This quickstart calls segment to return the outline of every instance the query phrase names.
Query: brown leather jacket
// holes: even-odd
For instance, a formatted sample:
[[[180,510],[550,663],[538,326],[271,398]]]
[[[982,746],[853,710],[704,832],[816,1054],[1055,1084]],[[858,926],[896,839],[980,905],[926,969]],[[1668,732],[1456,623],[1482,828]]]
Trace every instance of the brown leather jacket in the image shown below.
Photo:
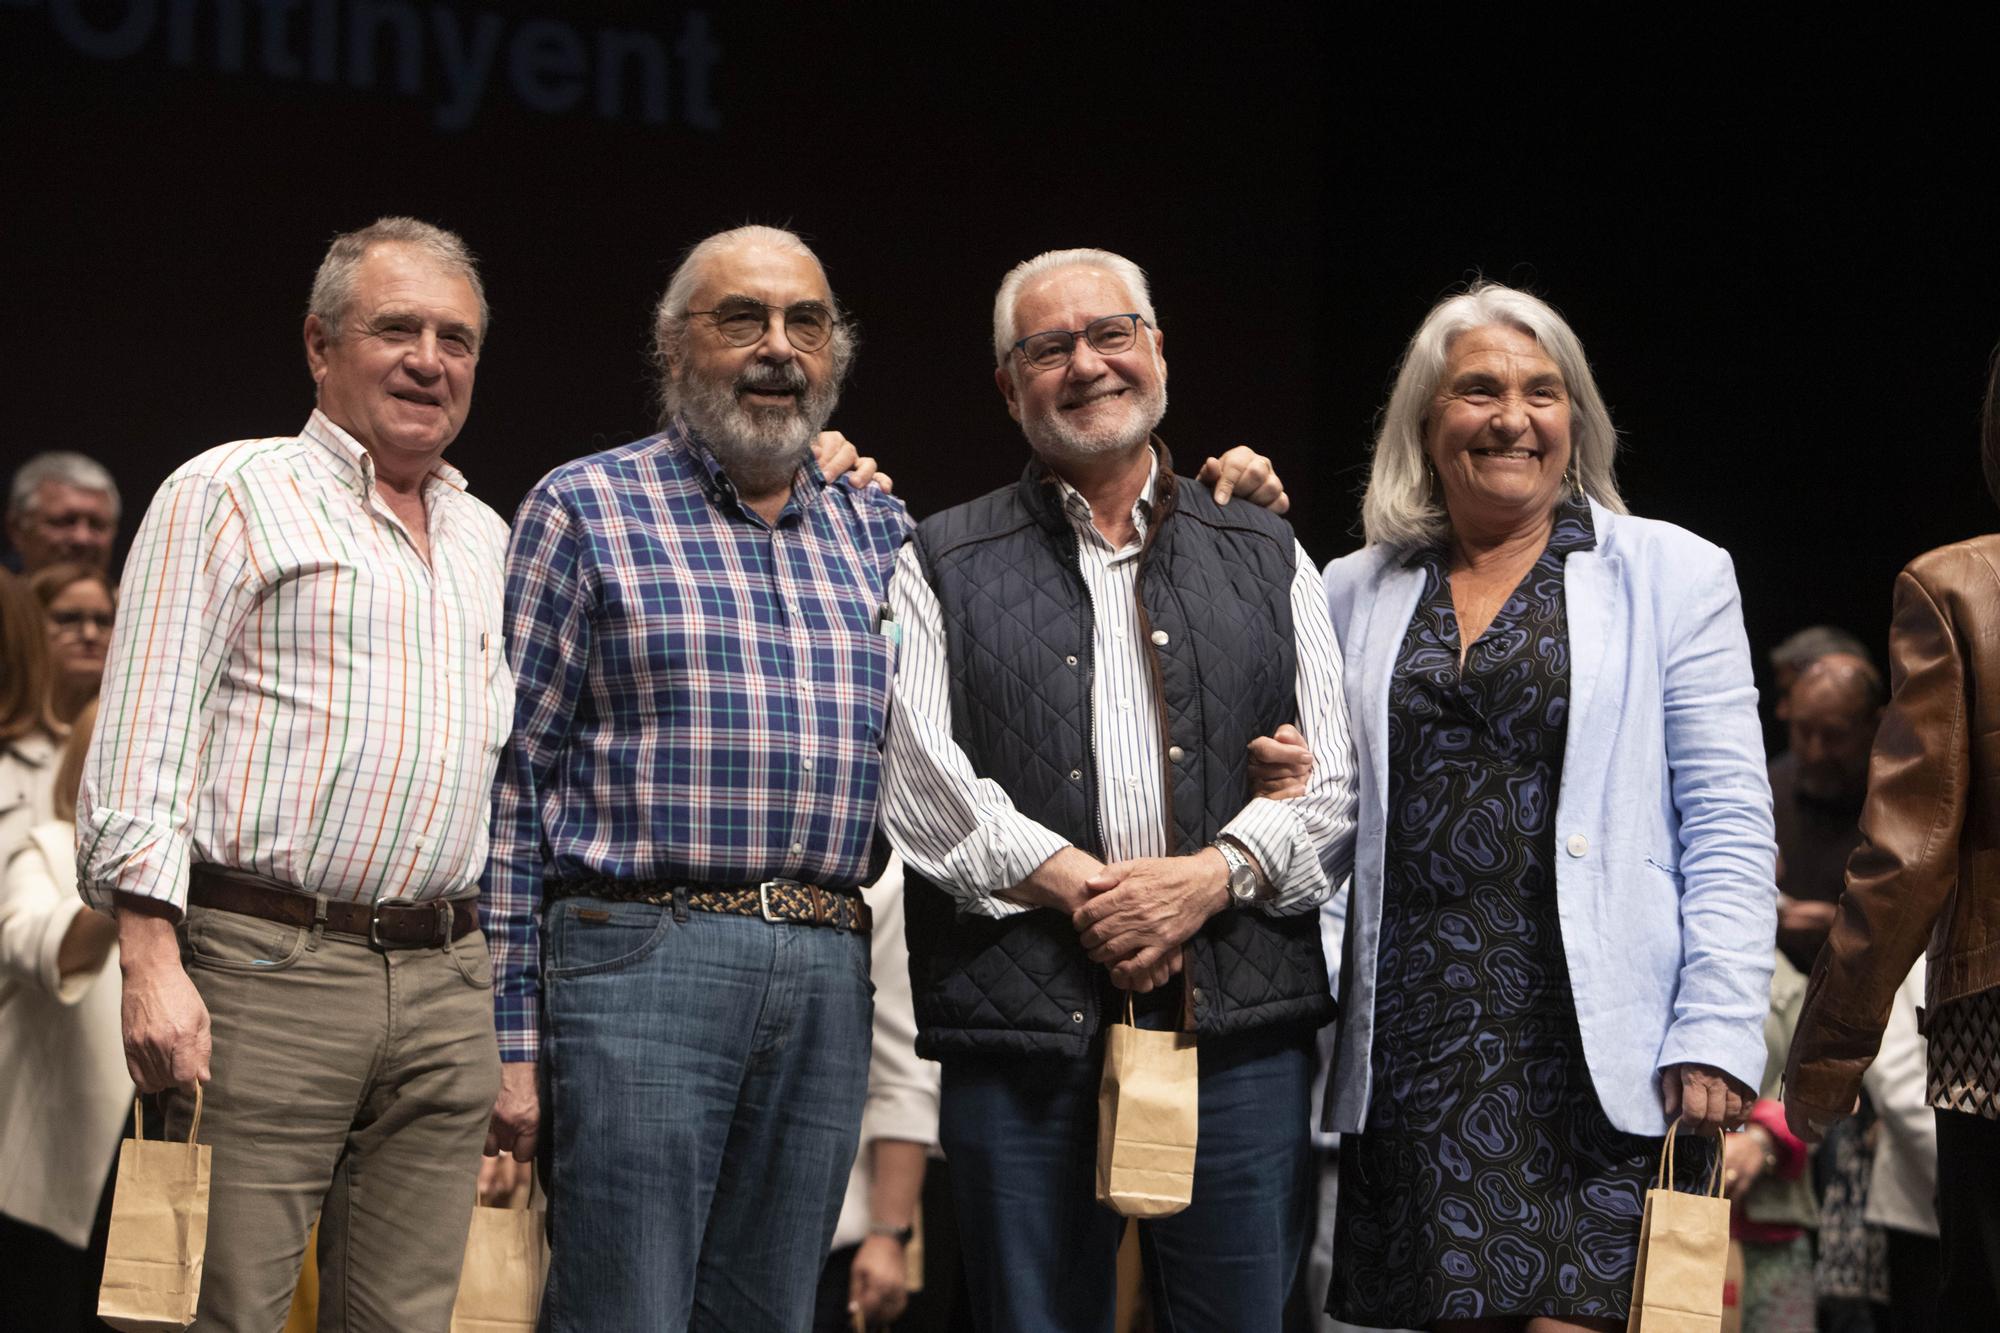
[[[1848,861],[1846,887],[1829,940],[1816,961],[1789,1057],[1784,1097],[1793,1125],[1816,1134],[1853,1108],[1864,1071],[1877,1053],[1895,993],[1928,941],[1927,1009],[2000,985],[2000,535],[1988,535],[1931,551],[1909,564],[1896,581],[1890,644],[1892,697],[1872,751],[1867,800],[1860,820],[1864,839]]]

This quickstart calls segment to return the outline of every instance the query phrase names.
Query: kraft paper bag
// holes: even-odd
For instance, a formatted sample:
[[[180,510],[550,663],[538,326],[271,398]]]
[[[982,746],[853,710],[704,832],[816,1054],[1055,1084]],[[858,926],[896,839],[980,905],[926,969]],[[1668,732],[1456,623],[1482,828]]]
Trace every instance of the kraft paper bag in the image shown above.
[[[476,1206],[473,1210],[461,1278],[450,1326],[451,1333],[531,1333],[535,1328],[549,1262],[544,1209],[536,1204],[536,1191],[532,1183],[513,1207]]]
[[[1191,1202],[1199,1117],[1199,1067],[1195,1034],[1139,1029],[1134,1023],[1129,993],[1125,1021],[1108,1027],[1099,1101],[1096,1197],[1122,1216],[1142,1218],[1168,1216],[1183,1210]]]
[[[1720,1333],[1730,1244],[1730,1202],[1722,1196],[1722,1141],[1719,1132],[1715,1137],[1714,1161],[1707,1190],[1697,1195],[1673,1189],[1676,1128],[1670,1124],[1663,1148],[1658,1180],[1644,1200],[1628,1333]]]
[[[212,1149],[197,1142],[203,1098],[198,1084],[188,1144],[143,1140],[139,1106],[135,1099],[133,1137],[123,1142],[119,1156],[98,1309],[99,1318],[124,1333],[167,1333],[187,1327],[195,1318],[205,1257]]]

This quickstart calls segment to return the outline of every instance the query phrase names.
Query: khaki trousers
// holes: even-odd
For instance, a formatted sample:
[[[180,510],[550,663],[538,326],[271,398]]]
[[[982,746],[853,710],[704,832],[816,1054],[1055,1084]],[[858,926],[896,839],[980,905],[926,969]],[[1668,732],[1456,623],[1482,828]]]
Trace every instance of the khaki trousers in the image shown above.
[[[214,1046],[200,1136],[213,1150],[207,1256],[196,1328],[201,1333],[273,1333],[284,1326],[313,1218],[319,1215],[320,1333],[447,1333],[459,1278],[484,1137],[500,1080],[488,949],[477,931],[444,948],[377,952],[360,940],[192,906],[182,927],[183,960],[211,1015]],[[167,1098],[168,1133],[185,1137],[193,1100],[175,1093]]]

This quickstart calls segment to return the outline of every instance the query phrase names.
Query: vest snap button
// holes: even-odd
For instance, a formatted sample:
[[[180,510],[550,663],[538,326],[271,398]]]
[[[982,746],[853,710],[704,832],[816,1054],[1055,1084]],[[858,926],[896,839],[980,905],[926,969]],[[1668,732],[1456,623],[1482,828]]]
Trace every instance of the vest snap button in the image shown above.
[[[1081,1024],[1084,1020],[1084,1016],[1081,1011],[1073,1011],[1071,1015],[1072,1022]]]
[[[1078,666],[1079,659],[1077,655],[1072,654],[1066,657],[1066,664],[1072,667]]]
[[[1178,746],[1171,746],[1168,751],[1168,755],[1171,761],[1177,763],[1181,761],[1185,758],[1185,752],[1183,748]]]
[[[1152,643],[1158,646],[1164,646],[1168,644],[1170,640],[1169,634],[1163,630],[1154,630],[1150,636]]]
[[[1083,775],[1081,769],[1072,769],[1069,774],[1071,781],[1080,781]]]

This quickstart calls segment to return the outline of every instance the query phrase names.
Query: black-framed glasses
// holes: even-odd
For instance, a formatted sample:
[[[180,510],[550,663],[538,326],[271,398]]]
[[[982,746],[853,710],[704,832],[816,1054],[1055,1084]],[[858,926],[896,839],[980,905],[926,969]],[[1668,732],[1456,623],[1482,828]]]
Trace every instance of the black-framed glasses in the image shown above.
[[[1030,367],[1039,371],[1055,369],[1067,365],[1072,359],[1076,341],[1080,335],[1100,355],[1115,355],[1130,350],[1136,341],[1139,328],[1147,321],[1138,312],[1101,316],[1079,330],[1049,330],[1033,333],[1017,341],[1014,347]]]
[[[47,612],[48,618],[59,633],[77,634],[87,625],[102,633],[108,634],[114,626],[114,616],[112,612],[89,611],[78,609],[66,609]]]
[[[781,314],[787,340],[799,351],[816,352],[830,341],[839,322],[834,312],[824,303],[813,301],[798,302],[786,307],[778,307],[744,298],[733,298],[724,301],[712,310],[687,312],[689,316],[706,316],[726,343],[737,348],[753,345],[765,336],[773,313]]]

